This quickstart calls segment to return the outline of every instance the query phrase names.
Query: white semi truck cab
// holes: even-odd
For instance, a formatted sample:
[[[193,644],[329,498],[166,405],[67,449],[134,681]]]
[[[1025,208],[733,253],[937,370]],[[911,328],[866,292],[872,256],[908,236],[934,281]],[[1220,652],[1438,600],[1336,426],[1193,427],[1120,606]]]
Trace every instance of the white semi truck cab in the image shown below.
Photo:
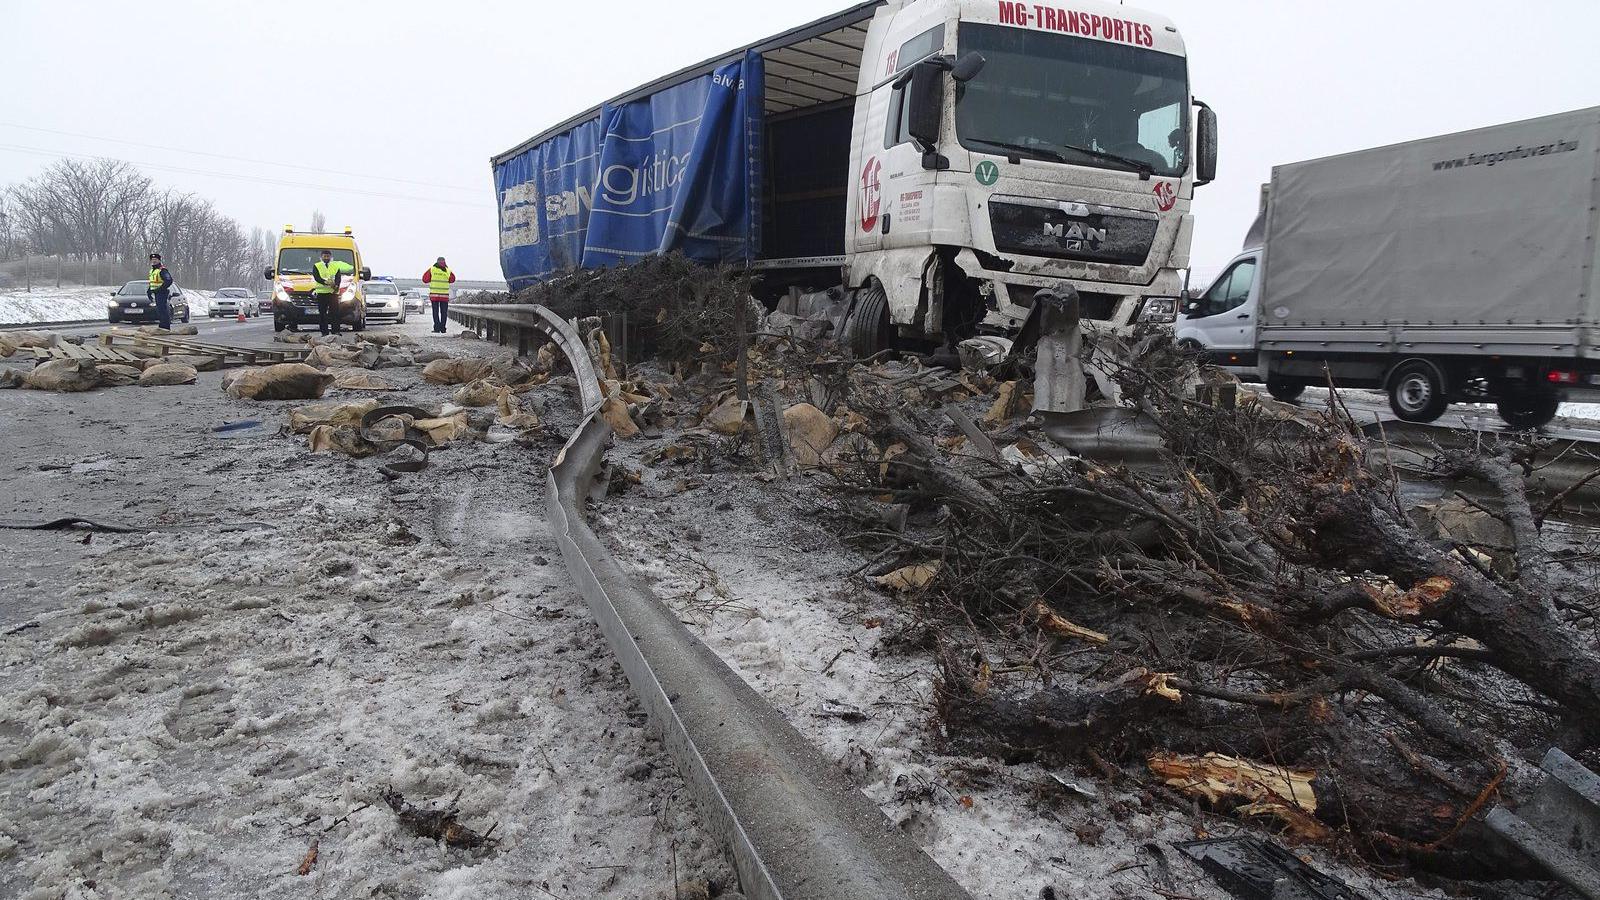
[[[1127,328],[1142,320],[1172,322],[1190,252],[1192,190],[1213,178],[1216,153],[1216,117],[1191,98],[1183,40],[1169,20],[1134,8],[1086,0],[1063,6],[989,0],[912,0],[878,7],[866,37],[855,102],[850,169],[854,182],[847,215],[845,279],[855,298],[847,333],[862,354],[891,338],[963,338],[981,329],[1013,330],[1029,316],[1037,292],[1076,290],[1087,327]]]
[[[752,272],[760,300],[828,312],[862,356],[893,342],[951,344],[981,330],[1007,332],[1027,323],[1040,295],[1077,303],[1084,331],[1127,329],[1142,321],[1172,321],[1190,251],[1192,190],[1214,177],[1216,117],[1191,95],[1184,43],[1166,18],[1101,0],[1061,0],[1048,4],[1002,0],[871,0],[664,76],[559,123],[492,160],[500,215],[502,269],[514,291],[578,268],[613,265],[671,251]]]

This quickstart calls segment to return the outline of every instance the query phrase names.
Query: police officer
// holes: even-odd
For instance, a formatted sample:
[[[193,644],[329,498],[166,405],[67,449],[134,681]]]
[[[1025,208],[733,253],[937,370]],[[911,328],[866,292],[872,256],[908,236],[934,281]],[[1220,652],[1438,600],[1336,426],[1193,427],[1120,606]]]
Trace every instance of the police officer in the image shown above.
[[[321,260],[313,265],[314,288],[313,292],[318,308],[319,330],[322,335],[330,334],[330,318],[332,334],[342,334],[342,325],[337,303],[341,279],[354,271],[350,264],[340,261],[332,261],[331,250],[321,250]]]
[[[170,294],[174,279],[169,270],[163,265],[161,254],[153,253],[149,255],[150,269],[148,280],[147,298],[153,300],[156,306],[159,326],[164,329],[171,329]]]
[[[447,333],[447,315],[452,283],[456,280],[455,274],[448,268],[445,258],[440,255],[433,266],[423,274],[422,280],[427,284],[430,296],[430,306],[432,307],[433,329],[434,333]]]

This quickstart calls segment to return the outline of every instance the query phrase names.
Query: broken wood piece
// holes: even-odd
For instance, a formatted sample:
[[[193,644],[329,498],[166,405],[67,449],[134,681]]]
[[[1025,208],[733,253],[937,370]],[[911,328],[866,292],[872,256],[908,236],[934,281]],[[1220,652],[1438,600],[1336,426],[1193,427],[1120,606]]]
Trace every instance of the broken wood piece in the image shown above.
[[[385,803],[396,813],[401,825],[416,836],[433,839],[452,847],[472,849],[493,845],[492,830],[481,835],[460,823],[456,817],[457,810],[453,806],[445,810],[427,810],[411,805],[400,792],[390,789],[383,792],[381,796]]]
[[[319,853],[319,839],[313,839],[308,850],[297,869],[297,876],[305,876],[309,874],[314,867],[317,861]]]
[[[1102,633],[1076,624],[1062,617],[1043,601],[1038,601],[1033,609],[1039,627],[1060,637],[1080,639],[1103,646],[1109,642],[1109,637]]]

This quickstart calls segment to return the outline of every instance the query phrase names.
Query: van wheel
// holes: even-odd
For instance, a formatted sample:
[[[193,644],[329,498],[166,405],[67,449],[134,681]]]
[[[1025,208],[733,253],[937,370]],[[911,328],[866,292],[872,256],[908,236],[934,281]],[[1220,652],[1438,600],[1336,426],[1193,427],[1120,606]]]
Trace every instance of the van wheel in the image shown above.
[[[857,359],[869,357],[887,348],[890,325],[886,297],[881,287],[875,283],[858,291],[854,307],[843,324],[843,343]]]
[[[1425,359],[1411,359],[1401,363],[1392,371],[1388,381],[1388,392],[1391,409],[1401,421],[1420,423],[1431,422],[1439,418],[1450,405],[1443,373],[1435,364]]]
[[[1266,387],[1270,395],[1276,400],[1287,403],[1292,403],[1299,399],[1306,388],[1306,384],[1302,381],[1290,378],[1270,372],[1266,380]]]
[[[1514,429],[1521,430],[1538,428],[1547,424],[1555,417],[1559,404],[1559,397],[1555,391],[1535,386],[1511,390],[1497,401],[1497,410],[1501,418]]]

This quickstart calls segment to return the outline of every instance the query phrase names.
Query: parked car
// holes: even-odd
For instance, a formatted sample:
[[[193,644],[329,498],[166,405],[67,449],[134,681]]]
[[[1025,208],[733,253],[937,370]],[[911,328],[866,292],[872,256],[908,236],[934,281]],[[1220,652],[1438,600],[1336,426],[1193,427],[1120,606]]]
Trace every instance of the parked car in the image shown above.
[[[407,317],[407,309],[401,298],[399,290],[391,280],[380,280],[376,279],[366,283],[365,288],[366,312],[367,319],[372,322],[392,322],[403,324]]]
[[[147,279],[126,282],[122,288],[112,294],[108,303],[108,320],[110,324],[141,322],[157,323],[159,318],[155,301],[146,297],[149,284]],[[170,321],[187,323],[191,320],[188,298],[183,289],[173,286],[169,296]]]
[[[428,300],[426,292],[420,289],[408,289],[401,292],[401,297],[407,312],[421,314],[426,311]]]
[[[259,301],[248,288],[221,288],[213,294],[209,311],[209,318],[226,317],[235,317],[241,312],[241,306],[246,317],[256,317],[260,315]]]

